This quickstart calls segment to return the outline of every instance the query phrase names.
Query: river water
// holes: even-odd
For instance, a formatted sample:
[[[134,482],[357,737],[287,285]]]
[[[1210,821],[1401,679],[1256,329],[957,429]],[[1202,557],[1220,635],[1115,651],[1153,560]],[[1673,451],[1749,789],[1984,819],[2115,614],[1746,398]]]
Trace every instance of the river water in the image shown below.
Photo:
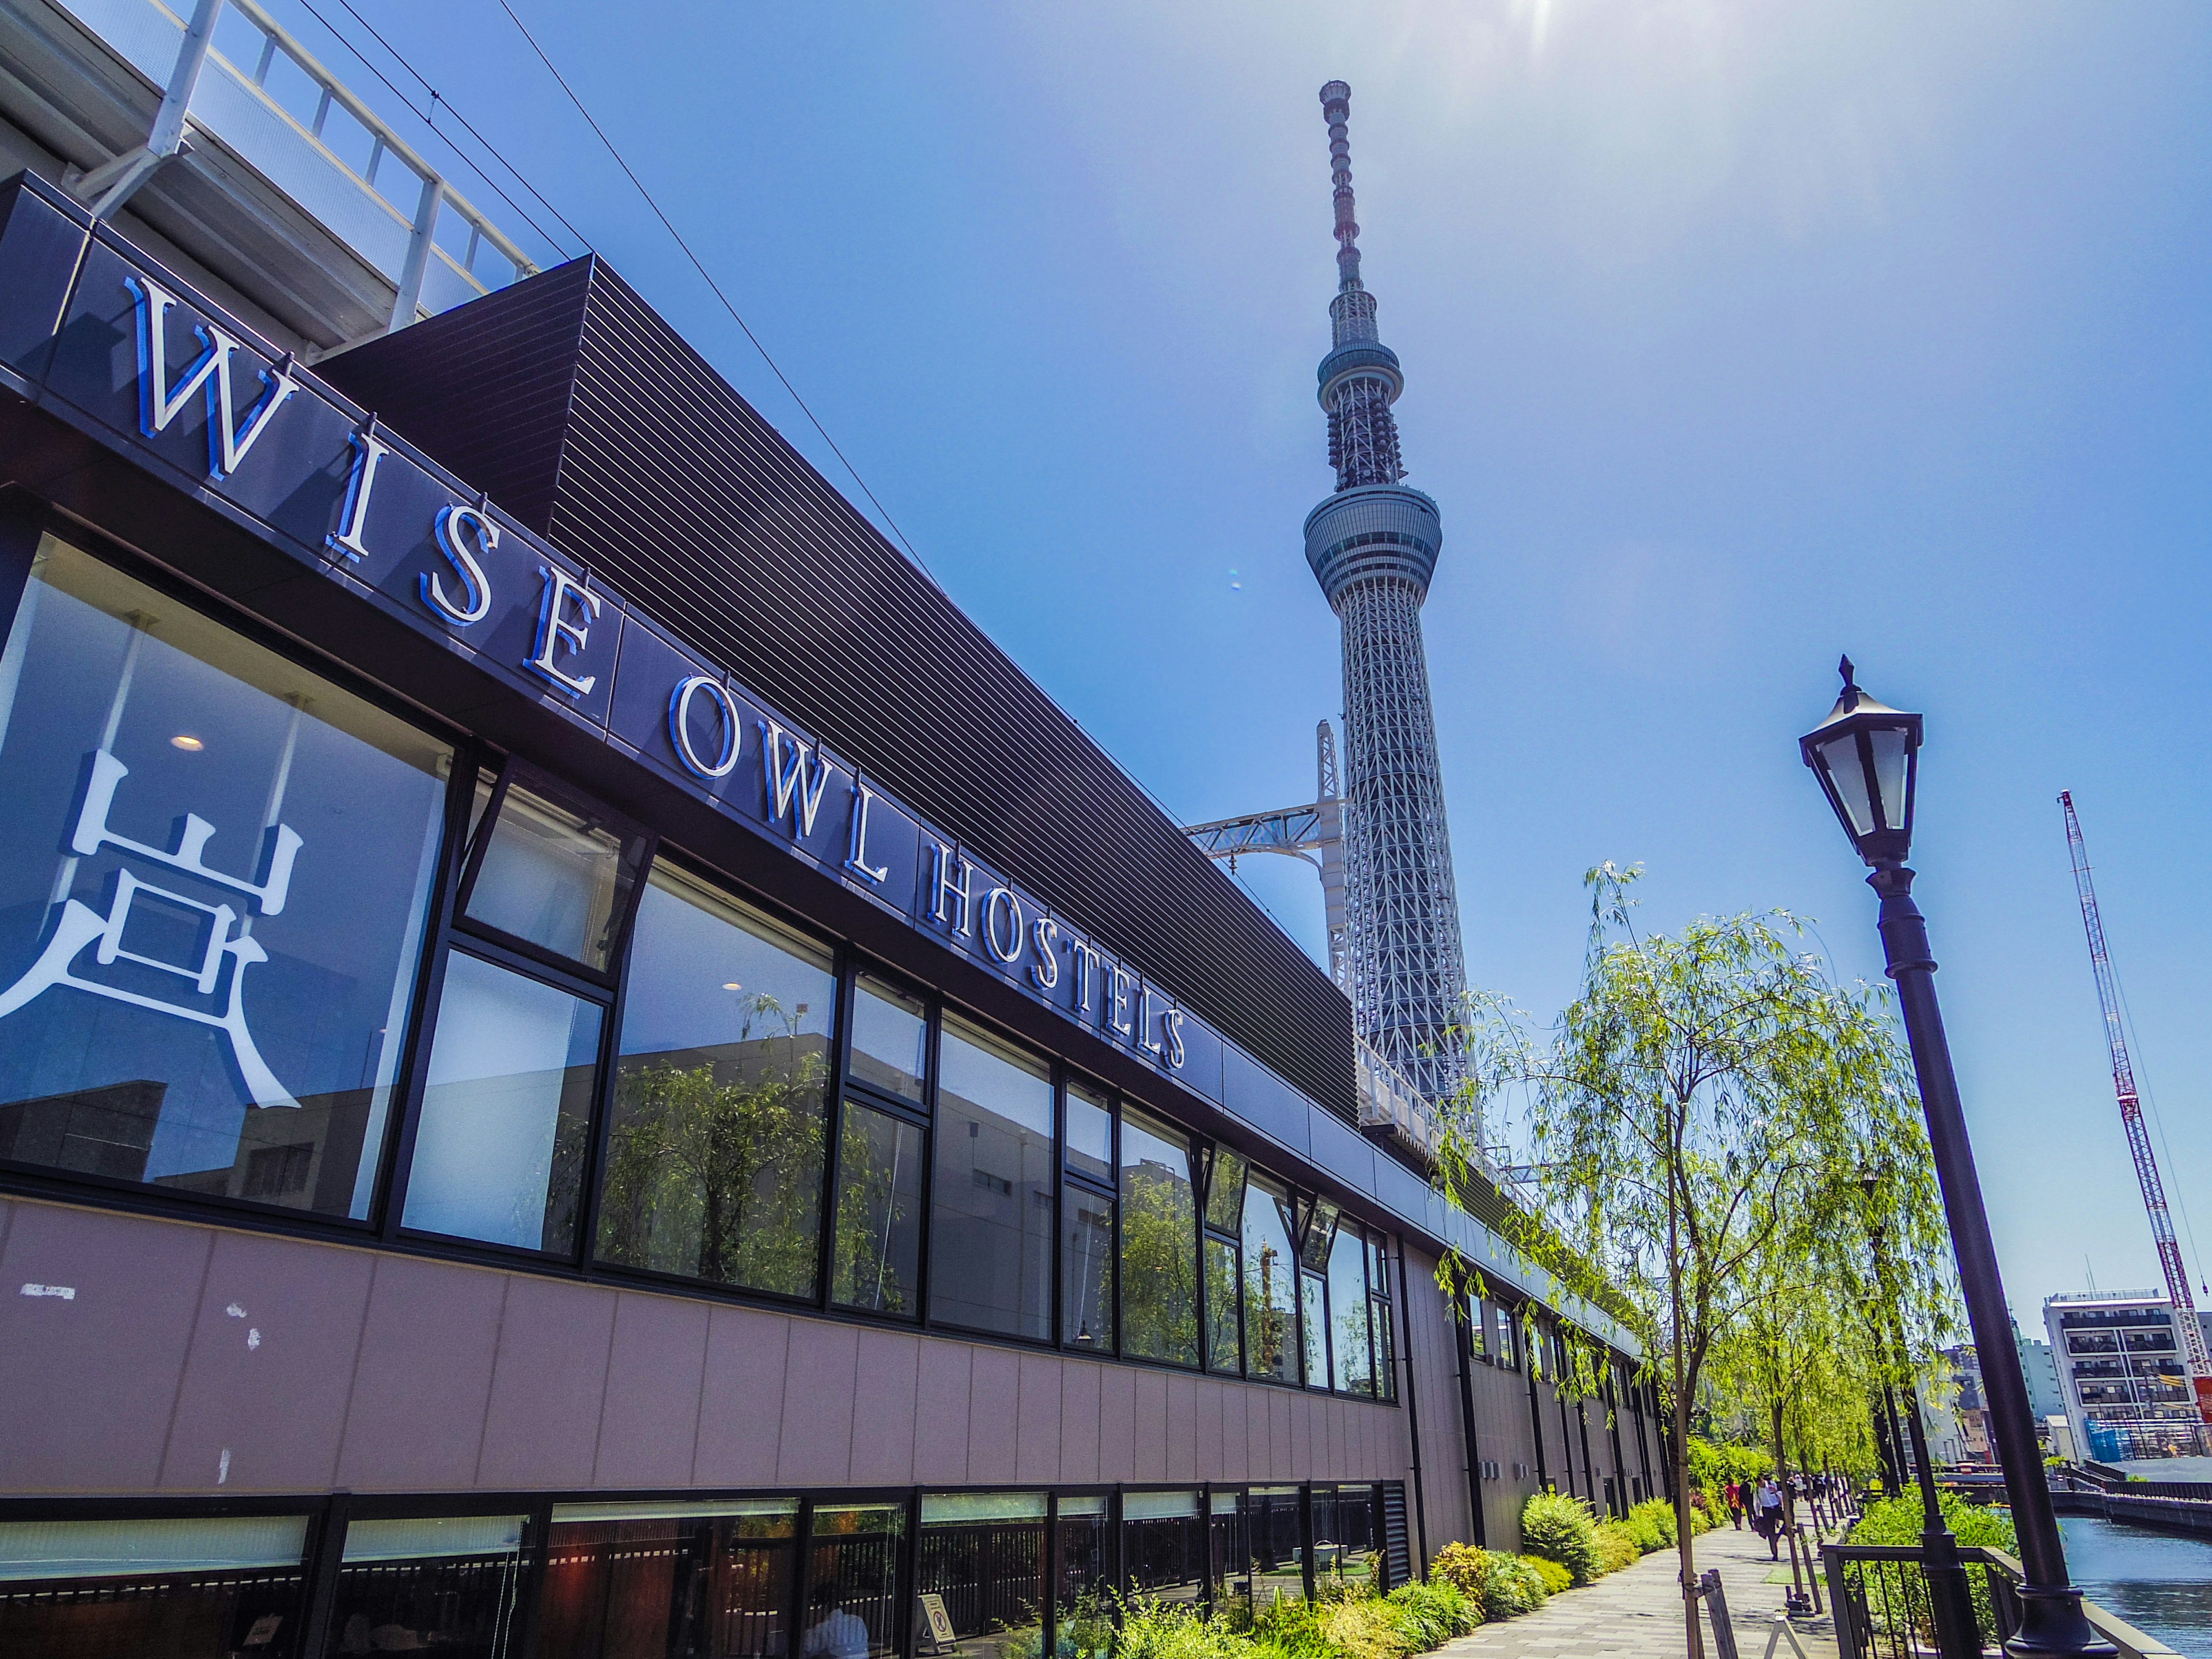
[[[2060,1520],[2069,1576],[2087,1598],[2192,1659],[2212,1659],[2212,1542],[2148,1530],[2094,1517],[2069,1516]]]

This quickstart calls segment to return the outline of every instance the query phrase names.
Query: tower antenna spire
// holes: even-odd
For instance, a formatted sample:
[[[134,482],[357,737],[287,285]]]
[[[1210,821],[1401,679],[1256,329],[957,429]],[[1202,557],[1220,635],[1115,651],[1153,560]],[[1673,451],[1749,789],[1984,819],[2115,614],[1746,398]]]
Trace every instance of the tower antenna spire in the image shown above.
[[[1357,290],[1362,287],[1352,177],[1350,167],[1347,129],[1351,88],[1346,82],[1334,79],[1322,88],[1320,94],[1330,142],[1335,239],[1339,244],[1340,291]]]

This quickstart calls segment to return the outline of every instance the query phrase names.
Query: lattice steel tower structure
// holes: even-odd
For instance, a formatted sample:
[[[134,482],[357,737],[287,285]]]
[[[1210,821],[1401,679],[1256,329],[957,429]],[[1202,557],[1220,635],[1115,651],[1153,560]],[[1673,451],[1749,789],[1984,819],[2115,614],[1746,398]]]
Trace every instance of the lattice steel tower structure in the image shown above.
[[[1375,300],[1362,283],[1346,130],[1350,88],[1333,80],[1320,93],[1330,143],[1340,286],[1331,304],[1332,349],[1318,367],[1319,401],[1326,413],[1337,489],[1309,515],[1304,528],[1307,560],[1343,628],[1346,936],[1344,975],[1358,1034],[1432,1102],[1449,1094],[1461,1078],[1461,1060],[1448,1036],[1464,1000],[1466,975],[1420,613],[1442,541],[1438,510],[1430,496],[1406,485],[1393,407],[1405,384],[1396,355],[1378,341]]]

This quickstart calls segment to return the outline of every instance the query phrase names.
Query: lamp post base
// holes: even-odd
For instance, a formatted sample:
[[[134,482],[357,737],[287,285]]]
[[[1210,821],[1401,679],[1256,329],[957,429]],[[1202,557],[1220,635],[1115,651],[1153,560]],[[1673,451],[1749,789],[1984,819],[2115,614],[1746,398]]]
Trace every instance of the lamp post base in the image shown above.
[[[1968,1577],[1954,1534],[1940,1524],[1923,1534],[1923,1563],[1937,1650],[1942,1659],[1979,1659],[1982,1645]]]
[[[2082,1612],[2082,1593],[2075,1588],[2025,1585],[2018,1589],[2022,1608],[2021,1630],[2004,1645],[2006,1653],[2024,1659],[2028,1656],[2082,1656],[2086,1659],[2106,1659],[2118,1654],[2118,1650],[2097,1633]]]

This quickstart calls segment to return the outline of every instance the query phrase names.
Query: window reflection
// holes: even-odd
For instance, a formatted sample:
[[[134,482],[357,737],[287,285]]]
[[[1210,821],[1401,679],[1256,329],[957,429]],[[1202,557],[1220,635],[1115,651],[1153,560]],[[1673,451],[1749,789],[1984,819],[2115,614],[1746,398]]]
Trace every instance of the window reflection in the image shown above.
[[[921,1103],[926,1078],[928,1034],[924,1004],[874,979],[862,976],[856,985],[854,1000],[850,1068],[853,1078],[903,1099]]]
[[[1040,1659],[1045,1586],[1047,1499],[1042,1493],[964,1493],[922,1496],[916,1555],[916,1595],[937,1595],[952,1626],[955,1651],[980,1659]],[[927,1640],[930,1627],[918,1601],[915,1623],[918,1639]]]
[[[1069,1170],[1103,1183],[1110,1184],[1115,1180],[1112,1149],[1112,1117],[1106,1097],[1079,1081],[1070,1080],[1066,1091],[1066,1153]]]
[[[1206,1277],[1206,1361],[1209,1370],[1235,1375],[1242,1369],[1243,1348],[1238,1321],[1239,1279],[1237,1247],[1228,1241],[1209,1235],[1204,1241]]]
[[[603,1012],[600,1006],[456,950],[449,953],[403,1215],[408,1228],[549,1252],[567,1252],[573,1245]]]
[[[1200,1362],[1196,1298],[1197,1217],[1188,1138],[1163,1123],[1125,1109],[1121,1125],[1121,1321],[1124,1352],[1193,1366]]]
[[[838,1155],[838,1203],[833,1262],[832,1298],[842,1306],[911,1318],[919,1316],[918,1279],[924,1179],[923,1133],[919,1126],[854,1100],[846,1101]]]
[[[1299,1379],[1296,1306],[1296,1267],[1292,1245],[1291,1200],[1280,1184],[1255,1171],[1247,1182],[1243,1217],[1243,1254],[1244,1318],[1249,1375],[1292,1382]]]
[[[807,1591],[799,1649],[799,1659],[887,1659],[900,1650],[897,1609],[898,1555],[907,1519],[904,1505],[867,1504],[815,1510],[807,1554]]]
[[[545,1659],[765,1659],[787,1655],[797,1554],[795,1498],[690,1504],[625,1503],[554,1506],[536,1651]]]
[[[665,865],[653,872],[635,922],[601,1197],[598,1252],[607,1261],[792,1296],[812,1295],[817,1288],[824,1168],[829,1051],[836,988],[830,953]]]
[[[1248,1495],[1248,1536],[1249,1540],[1252,1591],[1256,1602],[1262,1603],[1285,1595],[1303,1597],[1304,1562],[1299,1488],[1294,1486],[1253,1488]]]
[[[1328,1255],[1328,1292],[1332,1324],[1331,1340],[1333,1386],[1338,1392],[1367,1394],[1373,1390],[1371,1349],[1369,1326],[1364,1241],[1356,1223],[1341,1222]]]
[[[1054,1594],[1058,1603],[1056,1646],[1058,1659],[1103,1659],[1114,1650],[1115,1633],[1111,1616],[1109,1571],[1110,1540],[1107,1498],[1099,1495],[1062,1496],[1058,1502]]]
[[[1062,1200],[1061,1249],[1063,1340],[1070,1346],[1102,1353],[1113,1351],[1115,1334],[1113,1286],[1115,1200],[1071,1181],[1065,1185]]]
[[[469,890],[465,913],[470,919],[601,972],[610,969],[647,851],[643,836],[626,824],[614,823],[589,798],[532,771],[527,783],[510,777]]]
[[[0,1522],[0,1651],[13,1659],[79,1659],[87,1655],[130,1656],[130,1659],[217,1659],[234,1653],[249,1659],[295,1659],[304,1618],[302,1559],[307,1520],[295,1516],[272,1517]]]
[[[1132,1591],[1165,1601],[1197,1601],[1206,1594],[1208,1571],[1206,1526],[1196,1491],[1126,1492],[1122,1499],[1124,1569]]]
[[[444,819],[453,751],[340,688],[72,547],[44,538],[0,658],[0,1160],[356,1219],[368,1216],[388,1127]]]
[[[357,1656],[432,1648],[455,1659],[501,1659],[514,1650],[517,1595],[521,1574],[525,1516],[498,1516],[355,1521],[348,1527],[330,1620],[329,1656]]]
[[[949,1017],[941,1035],[935,1137],[934,1206],[930,1267],[933,1317],[965,1326],[1042,1340],[1050,1340],[1055,1168],[1053,1086],[1046,1063]]]

